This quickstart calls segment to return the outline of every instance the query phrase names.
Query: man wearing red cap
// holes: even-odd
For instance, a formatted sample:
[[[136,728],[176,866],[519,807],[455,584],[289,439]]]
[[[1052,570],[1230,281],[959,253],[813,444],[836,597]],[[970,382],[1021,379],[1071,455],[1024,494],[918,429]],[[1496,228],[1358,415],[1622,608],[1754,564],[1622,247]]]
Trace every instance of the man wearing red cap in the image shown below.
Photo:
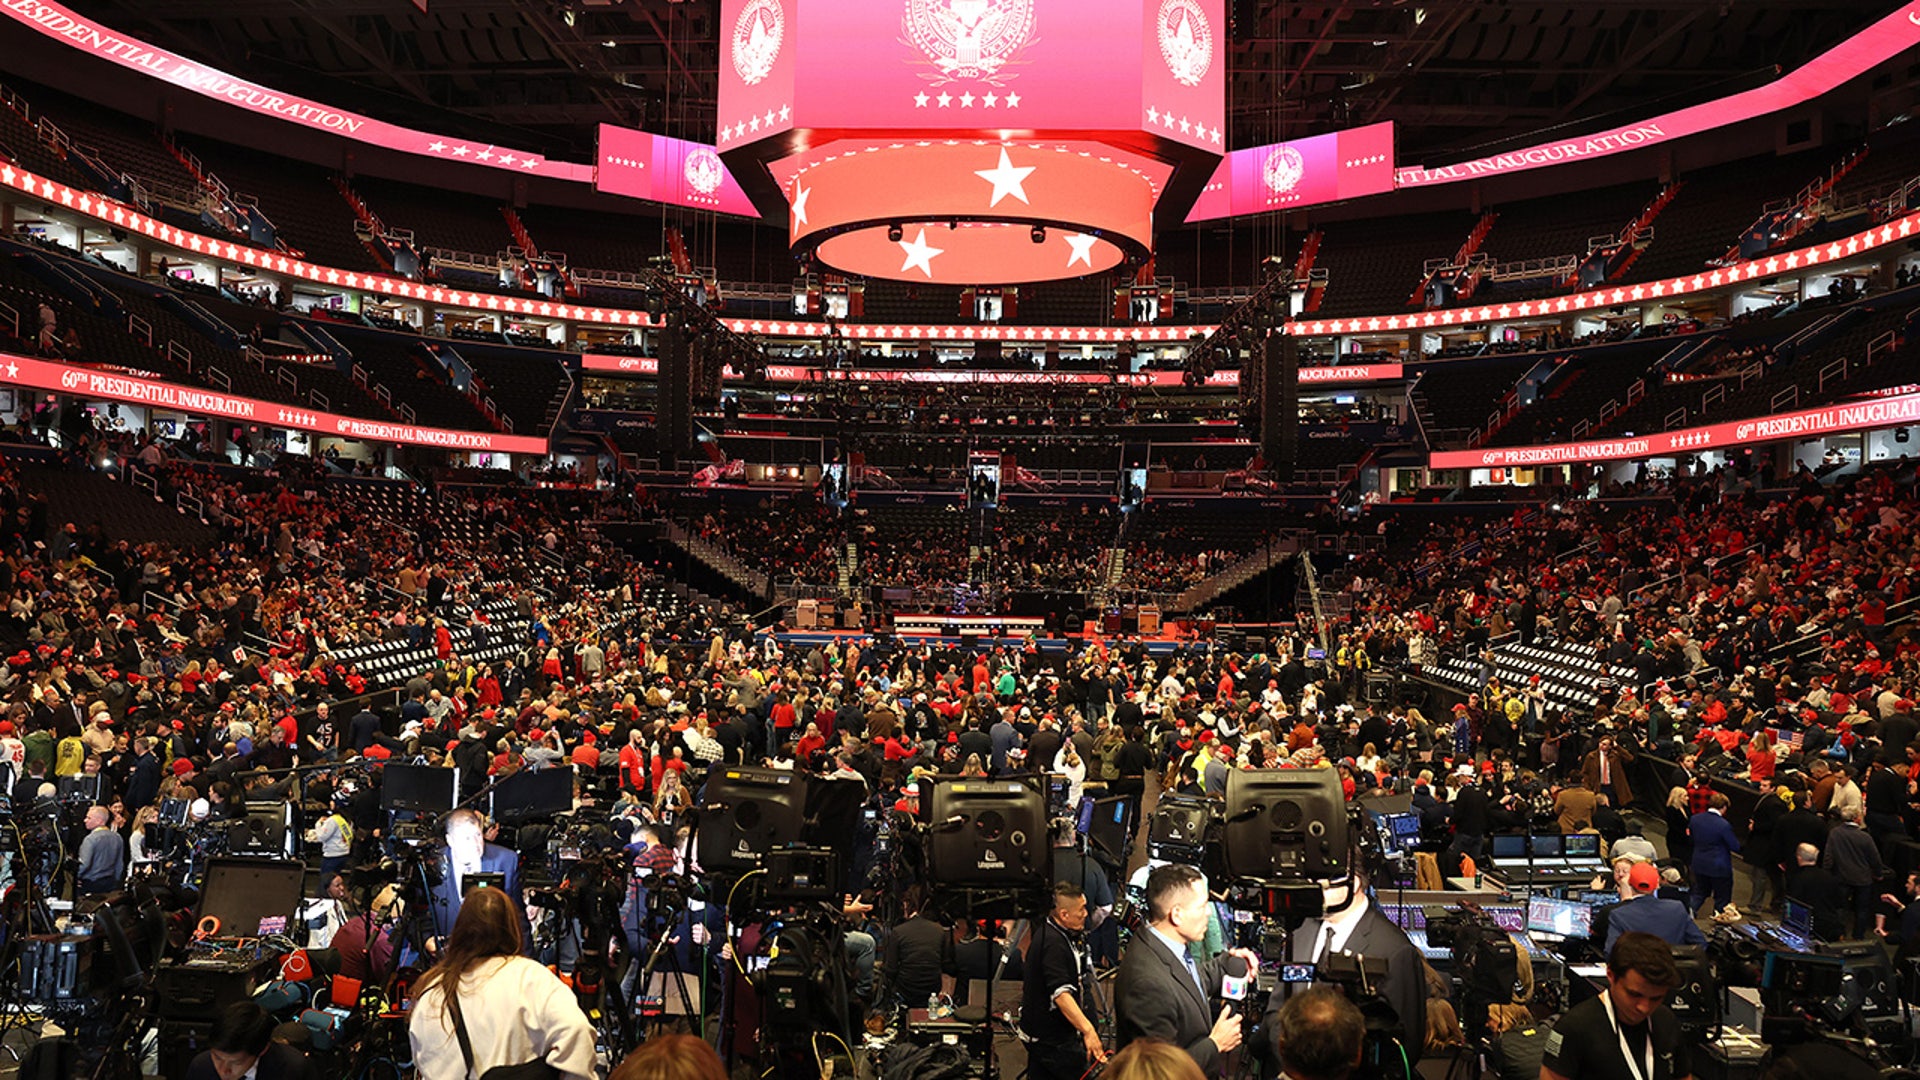
[[[1634,864],[1628,874],[1627,883],[1634,897],[1617,905],[1608,914],[1607,952],[1623,933],[1640,932],[1652,934],[1674,946],[1706,945],[1706,937],[1687,911],[1685,902],[1659,897],[1660,873],[1654,863],[1643,861]]]

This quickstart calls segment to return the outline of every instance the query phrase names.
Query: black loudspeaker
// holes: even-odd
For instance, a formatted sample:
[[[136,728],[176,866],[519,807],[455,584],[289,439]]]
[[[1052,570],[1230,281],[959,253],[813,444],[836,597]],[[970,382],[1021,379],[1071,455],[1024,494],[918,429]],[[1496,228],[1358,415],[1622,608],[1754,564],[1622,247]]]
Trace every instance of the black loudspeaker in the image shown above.
[[[1149,822],[1149,842],[1153,847],[1170,846],[1197,848],[1203,846],[1211,811],[1204,801],[1163,795]]]
[[[1673,957],[1680,979],[1669,997],[1668,1004],[1690,1037],[1696,1037],[1714,1026],[1718,1013],[1715,1001],[1718,991],[1711,960],[1701,946],[1682,946],[1673,948]]]
[[[996,780],[945,778],[934,781],[930,797],[924,790],[929,780],[921,781],[931,823],[926,845],[928,880],[936,886],[1007,888],[1044,885],[1050,878],[1050,856],[1044,792],[1029,779]]]
[[[1297,339],[1282,329],[1267,336],[1263,348],[1266,377],[1263,381],[1260,405],[1261,425],[1261,452],[1279,482],[1286,483],[1292,480],[1299,447],[1299,363]]]
[[[1228,775],[1222,845],[1225,871],[1238,882],[1303,882],[1344,877],[1348,869],[1349,838],[1345,801],[1336,769],[1286,770],[1231,770]]]
[[[692,439],[692,397],[693,375],[690,343],[684,326],[674,317],[670,317],[658,337],[658,374],[656,420],[661,469],[670,471],[679,469],[679,455],[690,451]]]
[[[1878,942],[1858,941],[1817,945],[1817,952],[1840,957],[1844,960],[1844,973],[1841,992],[1848,1005],[1862,1017],[1871,1018],[1898,1014],[1901,1008],[1901,988],[1886,950]]]
[[[707,780],[697,833],[697,849],[700,866],[710,872],[739,874],[761,868],[769,851],[800,840],[806,811],[807,778],[786,770],[751,767],[728,767]]]
[[[288,856],[287,842],[289,831],[287,817],[292,807],[285,803],[250,802],[246,805],[245,816],[229,823],[227,827],[228,852],[233,855],[260,856],[283,858]]]

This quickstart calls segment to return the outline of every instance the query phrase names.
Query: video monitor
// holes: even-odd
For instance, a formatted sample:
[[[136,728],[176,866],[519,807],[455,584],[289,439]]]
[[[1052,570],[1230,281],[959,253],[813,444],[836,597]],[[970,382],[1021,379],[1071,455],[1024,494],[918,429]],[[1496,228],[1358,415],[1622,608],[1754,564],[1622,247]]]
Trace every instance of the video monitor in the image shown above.
[[[1585,939],[1591,936],[1592,908],[1582,902],[1542,897],[1529,897],[1527,909],[1526,928],[1530,932],[1556,935],[1564,939]]]

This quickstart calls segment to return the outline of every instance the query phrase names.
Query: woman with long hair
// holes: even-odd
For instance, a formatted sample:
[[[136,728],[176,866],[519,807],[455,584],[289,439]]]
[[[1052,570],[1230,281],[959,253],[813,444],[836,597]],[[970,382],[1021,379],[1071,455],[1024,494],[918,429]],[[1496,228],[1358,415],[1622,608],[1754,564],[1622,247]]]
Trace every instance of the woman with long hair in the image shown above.
[[[572,991],[544,966],[521,955],[523,944],[520,913],[504,891],[482,886],[466,895],[438,962],[415,984],[415,1002],[409,1021],[409,1036],[419,1080],[457,1080],[484,1075],[491,1068],[544,1060],[566,1077],[595,1080],[594,1032]]]

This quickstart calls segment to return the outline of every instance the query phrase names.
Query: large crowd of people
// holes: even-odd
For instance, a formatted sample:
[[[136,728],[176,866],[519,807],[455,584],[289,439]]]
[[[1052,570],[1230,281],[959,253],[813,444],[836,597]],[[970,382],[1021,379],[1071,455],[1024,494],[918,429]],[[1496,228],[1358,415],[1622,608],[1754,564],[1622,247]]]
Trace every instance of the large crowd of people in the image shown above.
[[[205,550],[118,541],[92,522],[56,523],[11,471],[0,480],[0,594],[9,597],[0,756],[16,770],[15,805],[36,805],[71,775],[104,778],[73,824],[75,855],[59,888],[97,895],[173,871],[150,824],[168,800],[186,801],[194,822],[219,823],[263,798],[291,801],[342,910],[396,911],[391,898],[350,900],[332,876],[383,858],[394,824],[376,794],[389,762],[459,768],[462,798],[512,774],[573,765],[578,804],[611,812],[631,833],[637,886],[613,928],[532,903],[524,928],[475,930],[445,986],[499,957],[529,954],[567,970],[608,944],[631,961],[649,947],[645,875],[687,869],[684,836],[706,778],[727,765],[762,765],[857,783],[876,810],[912,809],[927,778],[1057,772],[1073,790],[1218,798],[1236,768],[1332,769],[1346,795],[1409,793],[1450,872],[1481,856],[1486,836],[1510,827],[1593,829],[1621,851],[1648,822],[1692,911],[1730,915],[1735,859],[1750,865],[1762,907],[1792,896],[1819,902],[1822,920],[1920,951],[1911,882],[1885,882],[1897,842],[1920,826],[1920,728],[1910,698],[1919,651],[1897,619],[1916,559],[1914,475],[1896,465],[1829,486],[1804,475],[1780,490],[1731,471],[1681,481],[1620,507],[1587,502],[1427,530],[1353,561],[1325,660],[1309,659],[1311,626],[1239,652],[1211,641],[1087,637],[1061,652],[1031,641],[978,647],[849,635],[805,644],[748,632],[720,610],[655,611],[633,601],[649,574],[580,525],[580,507],[497,489],[440,492],[441,520],[392,521],[343,484],[292,469],[239,475],[148,453],[135,436],[108,435],[63,467],[92,468],[101,449],[207,504],[222,536]],[[857,879],[845,913],[852,996],[866,1009],[924,1000],[926,946],[940,955],[995,932],[969,921],[925,935],[910,924],[940,913],[881,870]],[[1489,654],[1513,641],[1586,646],[1638,672],[1579,709],[1500,678]],[[1482,686],[1459,704],[1363,694],[1367,672],[1388,668],[1417,676],[1441,654],[1486,658]],[[386,708],[365,695],[380,687],[335,654],[354,646],[401,640],[432,655]],[[1104,517],[1062,518],[1004,551],[1046,578]],[[349,930],[338,914],[320,920],[372,975],[408,955],[405,928]],[[446,850],[456,876],[510,867],[474,819],[469,863],[449,821]],[[1754,810],[1729,827],[1713,778],[1754,788]],[[464,911],[456,894],[435,911],[430,939],[459,946]],[[1087,964],[1114,964],[1118,939],[1096,926],[1086,936]],[[1676,763],[1651,791],[1631,787],[1639,755]],[[1219,940],[1175,912],[1173,923],[1212,958]],[[454,518],[483,523],[478,544],[448,540]],[[509,643],[505,658],[477,663],[471,651]],[[1074,922],[1075,898],[1060,894],[1060,922]],[[458,1062],[455,1043],[421,1054]]]

